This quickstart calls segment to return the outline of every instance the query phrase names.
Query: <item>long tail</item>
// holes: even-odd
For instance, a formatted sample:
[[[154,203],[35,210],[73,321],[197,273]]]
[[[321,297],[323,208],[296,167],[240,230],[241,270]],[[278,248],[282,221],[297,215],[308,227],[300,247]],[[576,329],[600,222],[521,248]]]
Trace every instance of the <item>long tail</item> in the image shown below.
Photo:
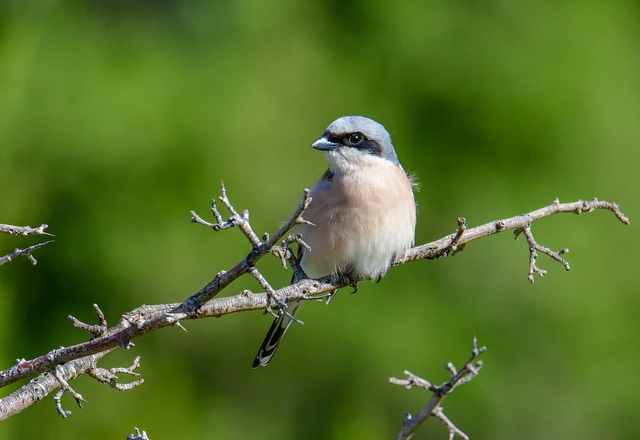
[[[288,303],[287,314],[281,312],[279,316],[274,321],[253,363],[253,367],[254,369],[261,365],[265,366],[270,362],[287,330],[292,322],[292,318],[288,315],[294,316],[302,305],[302,301],[293,301]]]

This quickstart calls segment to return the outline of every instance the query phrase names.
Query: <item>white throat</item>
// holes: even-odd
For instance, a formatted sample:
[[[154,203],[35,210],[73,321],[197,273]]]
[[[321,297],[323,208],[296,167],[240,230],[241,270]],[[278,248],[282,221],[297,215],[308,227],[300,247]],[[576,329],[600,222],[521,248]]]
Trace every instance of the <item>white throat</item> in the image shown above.
[[[382,158],[354,148],[345,147],[341,147],[336,149],[324,152],[329,168],[333,173],[346,174],[369,167],[390,166],[396,166],[388,160]]]

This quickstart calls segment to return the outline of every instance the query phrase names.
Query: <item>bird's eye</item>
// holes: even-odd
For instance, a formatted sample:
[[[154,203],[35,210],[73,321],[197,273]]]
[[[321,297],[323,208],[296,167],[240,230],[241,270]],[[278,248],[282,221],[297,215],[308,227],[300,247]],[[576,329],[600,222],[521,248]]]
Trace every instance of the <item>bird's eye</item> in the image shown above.
[[[351,135],[350,133],[348,140],[350,145],[358,145],[364,141],[364,137],[362,134],[358,133],[352,133]]]

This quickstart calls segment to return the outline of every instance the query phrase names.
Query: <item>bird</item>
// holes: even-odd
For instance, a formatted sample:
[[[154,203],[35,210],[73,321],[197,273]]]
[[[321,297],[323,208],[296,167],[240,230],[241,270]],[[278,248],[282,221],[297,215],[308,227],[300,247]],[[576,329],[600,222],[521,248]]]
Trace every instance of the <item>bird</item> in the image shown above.
[[[354,285],[359,281],[379,279],[386,273],[394,259],[402,256],[414,245],[416,221],[416,205],[413,192],[417,186],[401,165],[388,132],[382,124],[362,116],[344,116],[331,123],[321,137],[311,144],[311,148],[323,152],[328,163],[328,169],[310,192],[311,200],[303,216],[307,222],[295,228],[309,248],[299,247],[300,266],[308,277],[314,279],[327,276],[346,276]],[[303,301],[289,302],[286,313],[280,311],[269,331],[253,363],[253,369],[269,363]]]

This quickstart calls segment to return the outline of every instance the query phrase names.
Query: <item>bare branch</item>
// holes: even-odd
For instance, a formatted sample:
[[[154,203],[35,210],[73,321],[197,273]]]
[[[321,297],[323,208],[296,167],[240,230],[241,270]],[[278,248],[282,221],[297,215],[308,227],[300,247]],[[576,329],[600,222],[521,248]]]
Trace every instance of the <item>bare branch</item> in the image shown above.
[[[195,213],[195,211],[191,211],[192,217],[192,222],[199,223],[211,228],[215,231],[226,229],[237,226],[249,240],[252,245],[256,248],[262,243],[259,237],[255,234],[250,225],[249,220],[249,210],[244,210],[240,216],[229,200],[226,193],[226,189],[222,181],[221,188],[222,196],[219,197],[220,200],[230,212],[232,214],[228,221],[224,221],[220,213],[217,208],[215,200],[212,200],[212,212],[217,221],[215,224],[207,222]]]
[[[230,203],[226,195],[226,189],[222,184],[222,194],[220,198],[232,214],[231,221],[240,228],[252,244],[253,248],[246,258],[228,271],[222,271],[206,286],[200,291],[186,300],[176,311],[186,316],[198,309],[233,281],[246,273],[265,255],[272,252],[273,247],[296,224],[305,222],[302,216],[310,201],[309,190],[305,188],[302,202],[290,220],[272,237],[267,239],[265,243],[261,242],[250,226],[248,209],[244,211],[242,218]],[[219,224],[223,219],[215,207],[215,202],[212,206],[212,210]],[[196,213],[192,212],[193,217],[192,221],[202,223]],[[172,319],[180,320],[185,318],[175,313]]]
[[[459,227],[456,232],[433,242],[412,248],[403,256],[394,261],[391,266],[397,266],[412,261],[424,259],[434,259],[448,256],[454,244],[456,250],[460,250],[468,243],[483,237],[510,230],[516,230],[516,237],[527,230],[533,241],[528,241],[533,262],[530,266],[529,279],[532,280],[531,270],[543,276],[546,272],[540,270],[535,266],[536,250],[543,252],[562,264],[569,271],[569,264],[559,256],[569,251],[566,249],[558,252],[554,252],[547,248],[538,245],[531,234],[531,224],[535,221],[559,213],[571,213],[580,214],[584,212],[591,212],[597,209],[611,210],[622,223],[628,225],[629,220],[620,210],[618,205],[596,199],[589,201],[580,200],[576,202],[561,204],[557,198],[549,205],[530,213],[517,216],[507,219],[494,221],[473,228],[461,230],[459,218]]]
[[[458,386],[468,382],[476,376],[482,366],[481,360],[474,365],[475,360],[486,350],[486,347],[478,348],[477,339],[474,334],[472,354],[463,367],[458,372],[452,363],[448,363],[446,368],[451,374],[451,379],[440,386],[435,386],[430,382],[413,374],[408,371],[404,372],[408,379],[390,378],[390,383],[403,386],[408,389],[417,386],[432,391],[434,395],[425,407],[414,417],[409,413],[405,413],[405,420],[401,431],[396,440],[409,439],[421,424],[425,422],[428,418],[435,416],[443,422],[450,432],[450,439],[457,435],[468,440],[468,436],[456,427],[444,414],[443,410],[440,406],[442,401],[449,394]]]
[[[302,217],[312,199],[310,196],[310,190],[306,187],[303,192],[303,198],[296,211],[288,222],[279,229],[265,244],[266,246],[270,248],[276,245],[288,232],[293,227],[298,224],[302,224],[315,225]]]
[[[49,241],[37,244],[29,247],[23,250],[16,248],[14,252],[0,258],[0,265],[5,263],[13,261],[12,260],[21,256],[26,256],[30,260],[33,265],[37,265],[37,261],[34,256],[30,253],[34,250],[42,247],[53,242],[53,240],[49,240]],[[50,233],[46,235],[51,235]]]
[[[57,349],[30,361],[26,361],[0,373],[0,386],[37,374],[47,371],[60,363],[122,345],[149,332],[173,325],[178,320],[220,316],[241,311],[266,309],[268,302],[266,293],[253,293],[246,291],[231,297],[218,298],[205,304],[206,300],[216,294],[239,276],[249,271],[256,254],[251,253],[248,257],[229,271],[221,271],[205,288],[182,303],[150,306],[144,306],[124,315],[124,318],[103,336],[84,343],[69,347]],[[590,210],[602,208],[610,209],[616,205],[600,202],[590,205],[587,201],[561,205],[555,203],[532,213],[486,224],[481,226],[465,230],[458,242],[458,246],[481,237],[505,230],[522,227],[532,221],[560,212],[576,212],[577,206],[581,209],[587,206]],[[317,296],[349,285],[352,281],[338,277],[326,277],[315,280],[303,278],[290,285],[275,291],[277,297],[286,302],[296,300],[311,300]],[[458,234],[454,233],[433,242],[412,248],[405,256],[393,262],[394,266],[421,259],[429,259],[444,255],[451,250],[451,242]],[[618,218],[627,218],[620,214]]]
[[[79,328],[85,330],[90,333],[97,337],[104,335],[108,328],[107,322],[105,318],[104,314],[97,304],[93,303],[94,310],[99,319],[99,323],[92,325],[87,324],[70,315],[67,317],[72,321],[75,328]]]
[[[19,235],[23,236],[34,235],[40,235],[55,236],[43,230],[49,227],[47,224],[43,224],[36,228],[33,228],[29,226],[17,226],[5,224],[0,224],[0,233],[3,233],[11,235]]]
[[[456,435],[466,440],[469,440],[469,437],[465,433],[455,426],[451,420],[445,415],[442,407],[436,407],[432,412],[435,417],[442,421],[444,425],[448,428],[450,434],[449,436],[449,440],[453,440]]]
[[[295,215],[274,236],[264,235],[264,242],[259,239],[250,226],[248,210],[238,214],[229,201],[223,186],[222,201],[232,214],[230,222],[239,227],[252,244],[252,249],[246,258],[228,271],[220,271],[208,285],[181,303],[142,306],[128,313],[115,325],[105,330],[101,320],[97,327],[89,326],[72,317],[75,325],[91,332],[96,336],[87,342],[53,350],[46,354],[31,360],[20,360],[13,367],[0,372],[0,387],[28,377],[52,371],[57,366],[92,355],[104,355],[109,350],[120,346],[126,349],[133,345],[131,341],[150,332],[171,326],[180,326],[180,320],[222,316],[235,312],[266,309],[271,306],[271,298],[276,298],[281,305],[293,301],[331,298],[337,289],[354,284],[353,280],[340,276],[331,276],[313,280],[306,278],[293,253],[287,246],[293,241],[284,240],[282,247],[276,245],[294,225],[305,222],[302,216],[310,200],[307,189]],[[596,200],[562,204],[556,199],[551,205],[530,213],[468,229],[464,219],[459,219],[457,231],[436,241],[412,248],[403,256],[392,262],[392,267],[420,259],[431,259],[454,254],[463,248],[466,243],[482,237],[511,229],[525,231],[533,221],[561,212],[581,213],[601,209],[611,210],[623,223],[628,224],[628,220],[620,211],[617,205]],[[259,280],[261,276],[254,265],[265,255],[270,253],[287,260],[294,269],[294,283],[278,290],[269,287],[268,281],[261,282],[266,291],[261,293],[244,291],[234,296],[219,298],[213,298],[234,280],[249,272]],[[212,210],[217,223],[207,223],[194,213],[194,221],[218,230],[213,226],[226,224],[213,204]],[[0,399],[0,420],[6,416],[4,399]],[[548,253],[533,240],[533,249]]]
[[[71,389],[71,393],[77,399],[78,403],[85,401],[80,394],[72,390],[67,382],[84,374],[88,374],[100,381],[102,377],[109,379],[103,382],[121,391],[127,391],[142,383],[144,379],[139,379],[129,384],[120,384],[108,377],[110,373],[116,374],[121,373],[138,376],[133,370],[139,367],[139,357],[135,360],[132,366],[127,368],[114,368],[107,370],[95,366],[99,360],[113,349],[77,359],[55,367],[54,374],[47,372],[40,375],[24,386],[0,400],[0,422],[20,412],[24,409],[40,401],[50,393],[60,387],[54,398],[58,412],[65,418],[71,415],[71,411],[66,411],[62,408],[61,399],[65,392]],[[62,383],[66,384],[61,387]]]
[[[126,368],[115,368],[107,369],[96,367],[88,371],[89,376],[97,380],[98,382],[106,384],[120,391],[128,391],[144,383],[144,379],[139,379],[133,382],[127,384],[117,383],[117,373],[126,374],[133,376],[139,376],[139,373],[132,371],[140,367],[140,357],[138,356],[130,367]]]
[[[60,383],[53,374],[46,372],[31,380],[28,384],[27,384],[14,392],[0,399],[0,421],[4,420],[20,412],[26,408],[40,401],[50,393],[59,387]],[[58,375],[67,381],[74,379],[94,368],[96,364],[108,351],[86,357],[75,359],[65,364],[58,367]],[[21,364],[25,360],[19,360],[17,365]]]
[[[68,383],[64,376],[64,371],[61,365],[57,365],[53,370],[53,374],[56,379],[59,383],[62,390],[69,392],[73,396],[77,403],[80,408],[82,407],[82,402],[86,402],[82,395],[76,392]]]
[[[528,242],[530,255],[530,262],[528,279],[534,284],[534,274],[537,274],[541,277],[547,274],[547,270],[541,270],[536,266],[536,262],[538,255],[536,251],[539,251],[549,256],[563,265],[567,271],[570,270],[570,264],[559,255],[570,252],[568,248],[555,252],[550,249],[540,245],[536,241],[533,237],[530,226],[522,229],[516,229],[514,234],[516,239],[517,239],[520,233],[524,234]]]

